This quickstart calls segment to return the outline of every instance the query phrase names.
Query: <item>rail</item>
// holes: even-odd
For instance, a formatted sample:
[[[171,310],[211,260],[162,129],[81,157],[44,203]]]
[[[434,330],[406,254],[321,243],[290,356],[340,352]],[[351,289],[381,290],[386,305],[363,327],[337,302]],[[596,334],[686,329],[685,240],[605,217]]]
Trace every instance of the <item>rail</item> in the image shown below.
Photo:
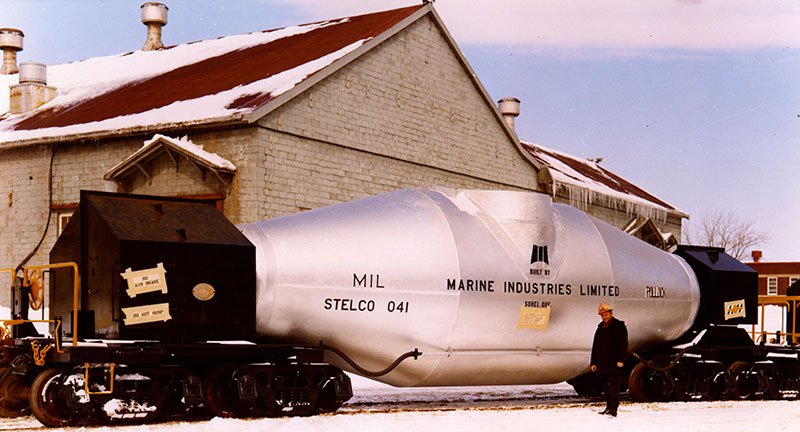
[[[73,270],[73,313],[72,330],[73,334],[72,341],[72,346],[76,348],[78,340],[77,336],[78,320],[79,280],[79,269],[77,264],[73,262],[60,263],[36,265],[30,266],[23,268],[24,279],[24,283],[27,284],[30,270],[39,270],[63,268],[67,268],[71,267]],[[39,322],[58,323],[54,332],[60,332],[60,322],[53,320],[31,320],[12,319],[8,320],[0,320],[0,324],[2,324],[5,333],[7,326],[11,326],[20,324],[24,322],[29,322],[34,323]],[[12,275],[16,274],[16,269],[12,268],[0,268],[0,272],[10,271]],[[60,353],[60,345],[59,336],[55,335],[56,347]],[[42,304],[38,305],[43,309],[43,296],[40,292]],[[36,288],[43,290],[43,285]],[[7,336],[3,333],[3,337]]]
[[[800,296],[785,296],[768,295],[768,296],[758,296],[758,307],[760,311],[760,331],[756,331],[757,324],[753,324],[750,333],[751,338],[757,343],[766,343],[768,337],[774,336],[775,343],[782,343],[780,339],[785,337],[786,343],[800,343],[800,330],[797,323],[798,311],[798,306],[800,306]],[[786,332],[777,331],[771,332],[765,330],[765,316],[766,306],[778,306],[785,307],[788,313],[792,313],[791,329],[786,328]]]

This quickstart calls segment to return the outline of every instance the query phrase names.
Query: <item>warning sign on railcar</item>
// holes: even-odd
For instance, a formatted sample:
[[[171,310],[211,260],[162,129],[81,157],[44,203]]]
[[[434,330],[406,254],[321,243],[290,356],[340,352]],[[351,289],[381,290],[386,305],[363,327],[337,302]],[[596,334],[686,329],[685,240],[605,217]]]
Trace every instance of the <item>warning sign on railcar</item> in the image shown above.
[[[162,263],[158,263],[157,267],[135,271],[130,268],[120,275],[126,280],[128,285],[127,294],[132,298],[140,294],[157,291],[161,291],[164,294],[168,293],[165,275],[166,272]]]
[[[121,308],[125,315],[124,320],[125,325],[133,325],[153,322],[166,321],[172,319],[169,313],[169,303],[156,304],[125,308]]]

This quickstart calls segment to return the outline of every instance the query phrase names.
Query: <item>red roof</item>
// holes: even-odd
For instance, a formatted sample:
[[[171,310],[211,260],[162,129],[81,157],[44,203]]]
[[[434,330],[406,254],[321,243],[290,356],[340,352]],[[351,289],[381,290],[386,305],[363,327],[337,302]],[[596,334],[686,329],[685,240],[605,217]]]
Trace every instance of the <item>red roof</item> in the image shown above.
[[[597,163],[538,145],[526,142],[521,142],[523,148],[535,158],[541,164],[547,166],[554,181],[559,184],[577,187],[613,198],[640,203],[663,209],[687,217],[684,213],[662,200],[601,166]]]
[[[185,101],[195,100],[246,86],[308,64],[335,53],[347,54],[346,48],[359,45],[383,33],[425,6],[420,5],[404,8],[311,24],[312,30],[296,32],[254,45],[237,46],[229,43],[229,50],[210,57],[189,56],[191,63],[182,64],[178,59],[173,68],[157,70],[150,76],[128,78],[103,76],[107,80],[82,99],[60,97],[70,94],[71,88],[52,83],[58,87],[59,97],[39,109],[25,114],[0,116],[0,137],[9,131],[8,138],[0,141],[14,141],[14,134],[27,138],[28,134],[15,134],[10,131],[21,131],[68,127],[136,115]],[[222,110],[237,114],[251,112],[288,90],[283,86],[277,95],[272,89],[254,89],[245,93],[235,94],[227,100],[215,102],[221,106],[210,107],[215,114]],[[98,75],[108,75],[111,69],[123,69],[122,65],[130,54],[159,56],[161,61],[179,48],[184,53],[211,40],[173,46],[157,52],[136,52],[107,58],[102,64],[107,71],[97,70]],[[97,79],[93,73],[74,86],[83,91],[96,83],[85,81]],[[199,111],[193,119],[221,117]],[[90,132],[115,129],[100,124]],[[309,72],[302,81],[323,69],[330,63]],[[58,76],[57,65],[50,70]],[[300,82],[294,82],[289,85],[290,89]],[[65,130],[61,133],[68,135],[71,131]],[[135,126],[143,126],[140,120]],[[270,33],[277,30],[261,32]]]
[[[800,275],[800,262],[750,262],[745,264],[755,270],[761,275]]]

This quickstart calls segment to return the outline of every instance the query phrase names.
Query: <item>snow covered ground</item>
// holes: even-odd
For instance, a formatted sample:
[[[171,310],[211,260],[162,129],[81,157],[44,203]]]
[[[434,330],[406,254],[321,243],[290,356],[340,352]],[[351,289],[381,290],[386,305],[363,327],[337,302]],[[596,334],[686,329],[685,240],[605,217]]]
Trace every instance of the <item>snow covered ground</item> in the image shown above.
[[[577,397],[568,385],[446,388],[395,388],[354,377],[354,398],[336,414],[301,418],[257,419],[229,419],[215,418],[208,421],[129,426],[68,428],[52,431],[153,432],[234,431],[239,432],[356,431],[384,432],[433,431],[485,432],[526,430],[567,432],[588,431],[667,431],[671,432],[706,431],[744,432],[767,431],[771,432],[800,430],[800,401],[740,401],[673,403],[622,403],[619,417],[613,418],[596,414],[603,407],[601,402]],[[0,431],[14,431],[47,430],[32,417],[0,420]]]

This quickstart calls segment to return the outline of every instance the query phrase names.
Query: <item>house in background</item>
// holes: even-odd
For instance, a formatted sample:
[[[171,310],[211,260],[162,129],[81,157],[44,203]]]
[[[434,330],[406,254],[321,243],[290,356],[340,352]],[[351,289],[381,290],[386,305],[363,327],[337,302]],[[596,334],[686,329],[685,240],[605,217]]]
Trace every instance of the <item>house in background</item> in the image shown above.
[[[752,251],[753,262],[745,263],[750,267],[758,272],[759,296],[783,296],[787,295],[787,289],[800,279],[800,262],[761,262],[762,251]]]
[[[519,110],[498,109],[431,4],[427,4],[279,29],[163,47],[161,40],[150,40],[161,32],[150,32],[144,50],[50,66],[20,63],[20,73],[8,66],[0,78],[0,181],[4,203],[0,208],[0,257],[5,267],[48,262],[49,251],[77,203],[82,189],[171,196],[198,197],[210,200],[234,223],[251,222],[403,188],[425,188],[436,185],[458,188],[518,190],[545,193],[662,247],[680,236],[681,219],[688,216],[594,163],[519,140],[512,123]],[[5,29],[0,44],[13,63],[22,44],[22,32]],[[147,2],[149,26],[166,23],[166,6]],[[0,304],[8,304],[8,291],[2,291]]]
[[[792,305],[785,300],[778,298],[789,295],[796,296],[800,294],[800,262],[761,262],[762,251],[752,251],[753,262],[744,263],[758,272],[758,293],[765,301],[775,303],[765,307],[763,313],[759,311],[759,322],[756,331],[760,332],[762,322],[766,332],[774,337],[775,333],[779,331],[784,334],[792,330]]]

